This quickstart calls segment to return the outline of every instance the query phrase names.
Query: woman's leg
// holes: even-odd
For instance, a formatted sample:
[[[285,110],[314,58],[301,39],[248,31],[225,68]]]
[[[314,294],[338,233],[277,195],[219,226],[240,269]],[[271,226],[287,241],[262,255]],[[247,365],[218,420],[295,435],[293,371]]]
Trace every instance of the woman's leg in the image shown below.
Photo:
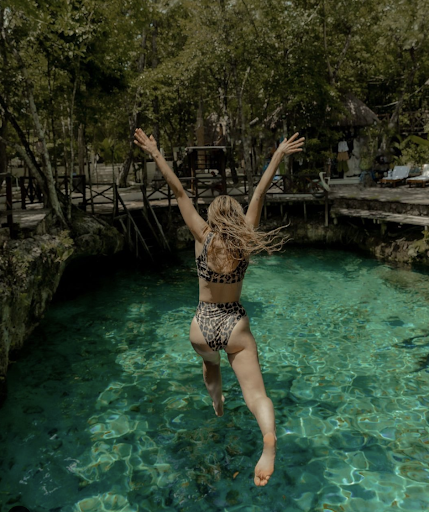
[[[213,401],[213,406],[217,416],[223,416],[223,406],[224,398],[222,394],[222,380],[220,366],[220,356],[219,352],[214,351],[209,347],[205,341],[197,322],[195,318],[194,318],[191,325],[190,336],[191,343],[194,349],[203,359],[203,378],[207,389]]]
[[[249,327],[249,321],[246,316],[237,324],[232,333],[226,349],[230,363],[239,381],[246,404],[255,417],[262,433],[264,445],[262,455],[255,468],[255,485],[262,486],[267,484],[270,477],[274,470],[274,466],[276,442],[274,408],[271,400],[267,397],[259,363],[256,344]]]

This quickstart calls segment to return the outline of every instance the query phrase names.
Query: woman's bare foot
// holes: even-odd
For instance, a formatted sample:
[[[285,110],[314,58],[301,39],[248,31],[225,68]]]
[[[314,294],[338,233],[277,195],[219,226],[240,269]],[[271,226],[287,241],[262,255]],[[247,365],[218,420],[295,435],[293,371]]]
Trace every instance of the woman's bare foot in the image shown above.
[[[215,414],[219,417],[223,416],[224,412],[223,408],[223,404],[225,400],[225,398],[222,394],[222,399],[220,403],[216,405],[215,406],[215,402],[213,402],[213,407],[215,411]]]
[[[260,459],[257,464],[255,468],[255,475],[254,482],[256,486],[264,486],[267,484],[270,477],[274,471],[274,464],[276,448],[276,436],[272,433],[268,433],[263,437],[264,445],[263,452]]]

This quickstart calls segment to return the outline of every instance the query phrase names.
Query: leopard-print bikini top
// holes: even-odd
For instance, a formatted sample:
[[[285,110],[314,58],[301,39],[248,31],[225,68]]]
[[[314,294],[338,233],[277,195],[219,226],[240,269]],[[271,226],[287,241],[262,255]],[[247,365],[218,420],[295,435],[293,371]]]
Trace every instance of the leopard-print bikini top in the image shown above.
[[[217,283],[232,284],[240,282],[243,280],[248,266],[248,262],[246,259],[242,259],[234,270],[233,272],[225,274],[215,272],[208,267],[207,256],[208,247],[214,235],[214,232],[209,232],[203,245],[203,249],[200,255],[196,260],[198,277],[203,279],[208,282]]]

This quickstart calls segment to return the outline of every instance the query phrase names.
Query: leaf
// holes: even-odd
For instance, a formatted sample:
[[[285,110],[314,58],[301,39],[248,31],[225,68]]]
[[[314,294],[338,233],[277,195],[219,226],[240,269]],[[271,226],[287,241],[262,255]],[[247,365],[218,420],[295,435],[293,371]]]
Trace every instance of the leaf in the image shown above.
[[[428,147],[429,147],[429,140],[425,139],[424,139],[421,137],[413,135],[412,134],[409,138],[410,140],[416,144],[421,145]]]

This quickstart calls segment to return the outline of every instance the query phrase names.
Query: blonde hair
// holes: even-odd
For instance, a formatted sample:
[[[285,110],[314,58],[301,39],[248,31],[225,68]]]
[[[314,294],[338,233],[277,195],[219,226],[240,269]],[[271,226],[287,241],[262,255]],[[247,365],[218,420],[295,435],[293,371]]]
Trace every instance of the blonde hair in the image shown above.
[[[287,238],[278,234],[284,226],[268,232],[261,232],[256,230],[250,225],[246,221],[242,206],[233,198],[227,195],[220,195],[209,205],[208,212],[208,224],[217,239],[220,240],[226,251],[229,260],[239,260],[245,258],[251,254],[255,254],[266,250],[270,254],[281,249]]]

